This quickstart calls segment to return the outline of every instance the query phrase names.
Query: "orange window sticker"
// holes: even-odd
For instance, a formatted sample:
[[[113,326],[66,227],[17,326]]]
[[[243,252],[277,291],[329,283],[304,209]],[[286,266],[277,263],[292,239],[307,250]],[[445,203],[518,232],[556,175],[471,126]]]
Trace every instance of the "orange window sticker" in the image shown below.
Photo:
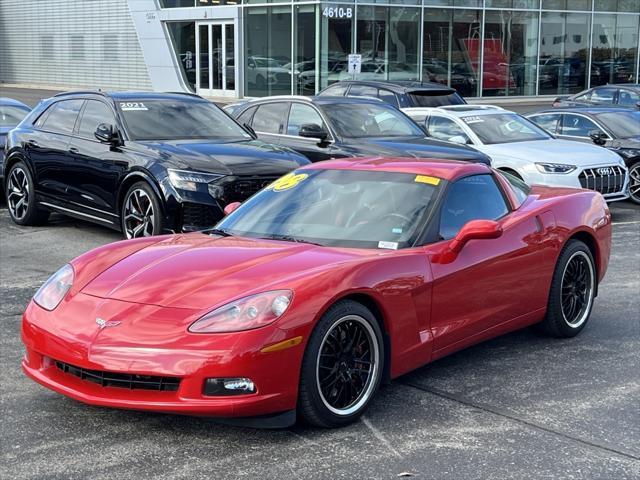
[[[302,173],[296,174],[294,173],[290,173],[276,180],[266,188],[276,191],[282,191],[290,189],[296,187],[300,183],[305,180],[309,175]]]
[[[414,180],[415,182],[424,183],[432,185],[438,185],[440,182],[440,178],[430,176],[422,175],[416,175],[416,176]]]

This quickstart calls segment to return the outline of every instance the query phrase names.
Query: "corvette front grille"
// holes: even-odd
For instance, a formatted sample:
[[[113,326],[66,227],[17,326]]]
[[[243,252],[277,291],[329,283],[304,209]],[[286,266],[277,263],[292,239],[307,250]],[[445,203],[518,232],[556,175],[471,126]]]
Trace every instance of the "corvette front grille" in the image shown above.
[[[176,377],[155,376],[131,374],[86,369],[55,360],[55,365],[60,371],[77,377],[83,380],[95,383],[105,387],[115,387],[131,389],[153,390],[160,391],[177,391],[180,384],[180,378]]]
[[[625,179],[625,170],[619,166],[607,166],[603,167],[584,169],[579,175],[579,180],[582,187],[588,189],[597,191],[604,195],[618,193],[622,193]]]

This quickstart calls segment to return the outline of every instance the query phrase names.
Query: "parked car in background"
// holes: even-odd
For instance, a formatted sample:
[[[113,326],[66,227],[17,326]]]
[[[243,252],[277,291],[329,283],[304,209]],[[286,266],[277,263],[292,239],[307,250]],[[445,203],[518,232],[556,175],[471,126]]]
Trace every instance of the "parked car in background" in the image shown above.
[[[486,155],[471,148],[426,138],[425,132],[399,110],[377,99],[321,96],[315,97],[284,96],[264,98],[245,103],[234,110],[233,115],[239,123],[251,127],[261,139],[296,150],[313,162],[335,158],[378,155],[421,158],[432,157],[455,159],[490,164],[490,159]]]
[[[415,107],[435,107],[445,105],[467,104],[465,100],[454,89],[438,83],[433,83],[409,81],[342,81],[331,85],[319,92],[318,96],[333,96],[366,97],[377,98],[396,107],[402,108]]]
[[[606,107],[578,107],[576,108],[560,108],[529,114],[528,118],[559,138],[604,146],[622,156],[629,170],[630,181],[629,186],[630,199],[640,205],[640,111]]]
[[[112,93],[89,91],[59,94],[40,103],[18,127],[9,133],[7,141],[7,158],[4,166],[9,213],[14,222],[21,225],[32,225],[43,222],[54,211],[122,230],[127,238],[154,235],[165,232],[195,230],[210,227],[223,216],[224,206],[231,202],[244,200],[275,179],[309,161],[289,149],[261,142],[213,104],[195,95],[127,92]]]
[[[367,410],[381,383],[474,344],[535,324],[548,335],[563,338],[576,337],[587,325],[609,263],[611,243],[611,215],[601,195],[585,190],[529,187],[481,164],[433,160],[389,159],[379,157],[322,162],[295,170],[248,200],[208,232],[114,243],[83,254],[59,270],[37,291],[23,316],[21,337],[27,351],[21,360],[24,374],[46,387],[84,403],[108,407],[232,418],[235,423],[285,428],[300,418],[319,427],[342,427],[355,421]]]
[[[553,102],[552,107],[607,106],[625,108],[635,108],[640,109],[640,84],[611,84],[594,87],[571,96],[559,96]]]
[[[3,185],[3,168],[7,133],[18,125],[31,110],[28,106],[21,102],[10,98],[0,97],[0,184]],[[0,191],[2,191],[1,186]]]
[[[493,106],[466,105],[443,107],[432,109],[404,109],[407,114],[426,129],[428,136],[441,140],[470,145],[490,156],[494,167],[511,174],[531,185],[536,184],[553,186],[580,187],[598,191],[609,201],[628,199],[628,171],[622,158],[614,152],[595,146],[555,138],[549,133],[521,115]]]

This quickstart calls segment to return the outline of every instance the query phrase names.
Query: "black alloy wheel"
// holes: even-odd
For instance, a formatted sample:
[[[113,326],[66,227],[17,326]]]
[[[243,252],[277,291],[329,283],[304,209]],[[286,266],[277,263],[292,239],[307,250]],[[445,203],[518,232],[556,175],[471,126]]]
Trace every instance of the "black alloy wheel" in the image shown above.
[[[144,182],[138,182],[131,187],[125,196],[122,208],[121,216],[122,228],[124,234],[127,239],[146,237],[160,234],[162,230],[162,222],[160,204],[157,197],[149,185]]]
[[[49,216],[50,212],[46,210],[41,210],[37,208],[35,200],[35,191],[34,184],[28,169],[23,162],[18,162],[13,165],[9,171],[5,187],[5,192],[8,210],[12,219],[16,224],[23,225],[37,225],[46,221]]]
[[[337,303],[326,312],[316,326],[308,343],[303,361],[298,407],[301,415],[310,424],[325,427],[335,427],[345,425],[354,421],[365,411],[379,386],[382,375],[384,362],[384,351],[381,331],[378,322],[371,312],[361,304],[350,300],[345,300]]]
[[[630,198],[635,204],[640,204],[640,159],[630,166],[629,171],[629,182]]]

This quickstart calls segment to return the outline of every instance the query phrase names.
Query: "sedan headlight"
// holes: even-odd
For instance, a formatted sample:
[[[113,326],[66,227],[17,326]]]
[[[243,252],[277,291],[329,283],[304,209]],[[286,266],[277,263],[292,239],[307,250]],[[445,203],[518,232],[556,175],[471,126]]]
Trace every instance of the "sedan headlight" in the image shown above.
[[[178,189],[190,191],[198,191],[198,184],[207,184],[224,176],[220,174],[214,174],[195,172],[184,170],[168,169],[168,174],[171,185]]]
[[[565,164],[547,163],[535,163],[538,170],[542,173],[565,174],[570,172],[576,169],[576,166],[572,165]]]
[[[188,330],[193,333],[214,333],[235,332],[253,329],[268,325],[284,314],[291,302],[293,292],[289,290],[275,290],[245,297],[220,307],[205,315],[192,324]]]
[[[33,299],[38,305],[47,310],[51,311],[55,309],[59,304],[72,286],[74,278],[74,272],[72,266],[68,264],[60,269],[47,280],[34,295]]]

